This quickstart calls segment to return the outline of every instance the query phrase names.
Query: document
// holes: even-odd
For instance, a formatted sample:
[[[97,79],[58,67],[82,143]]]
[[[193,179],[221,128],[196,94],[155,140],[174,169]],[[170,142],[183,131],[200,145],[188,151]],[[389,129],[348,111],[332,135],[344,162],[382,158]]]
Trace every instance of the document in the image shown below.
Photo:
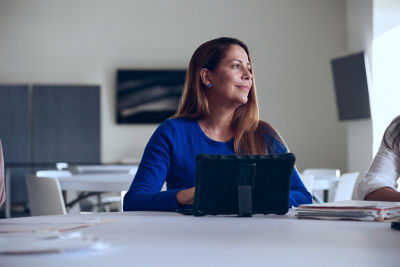
[[[59,217],[54,217],[48,222],[39,221],[34,217],[25,217],[20,220],[18,218],[14,219],[12,223],[10,223],[6,220],[0,220],[0,234],[27,232],[48,231],[55,231],[62,232],[74,230],[112,222],[112,220],[106,220],[94,217],[89,217],[79,218],[68,216],[63,216]]]
[[[80,229],[108,223],[113,221],[92,217],[84,217],[78,218],[71,216],[49,216],[43,220],[39,217],[33,217],[17,218],[10,222],[6,219],[0,221],[0,254],[25,254],[52,253],[68,251],[87,250],[96,251],[108,248],[109,244],[95,237],[88,235],[83,235]]]
[[[96,238],[89,236],[84,236],[79,232],[62,233],[56,232],[38,231],[40,232],[21,233],[5,234],[0,235],[0,254],[27,254],[50,253],[55,253],[67,251],[86,250],[102,250],[107,248],[109,244],[101,241]]]
[[[365,201],[349,200],[344,201],[330,202],[326,203],[301,205],[296,208],[294,208],[297,218],[323,219],[334,220],[349,220],[372,221],[395,221],[400,220],[400,202]]]

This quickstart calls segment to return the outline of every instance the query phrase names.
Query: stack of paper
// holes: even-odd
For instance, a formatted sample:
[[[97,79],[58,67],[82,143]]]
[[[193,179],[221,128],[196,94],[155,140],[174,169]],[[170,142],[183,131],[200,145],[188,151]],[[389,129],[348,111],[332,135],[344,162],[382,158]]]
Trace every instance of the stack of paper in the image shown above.
[[[40,232],[4,234],[0,235],[0,254],[27,254],[50,253],[79,250],[102,250],[107,248],[110,245],[90,236],[84,236],[79,232],[74,232],[66,233],[39,231]]]
[[[83,250],[102,250],[108,248],[109,244],[102,241],[95,237],[84,235],[78,230],[89,227],[111,222],[111,221],[91,217],[77,218],[70,216],[51,217],[51,221],[42,221],[40,217],[33,217],[17,218],[10,222],[7,220],[0,220],[0,254],[25,254],[48,253]]]
[[[345,201],[341,201],[318,204],[312,204],[302,205],[296,208],[295,207],[296,217],[299,218],[326,219],[339,219],[356,220],[369,221],[400,220],[400,202],[364,201],[347,200]]]

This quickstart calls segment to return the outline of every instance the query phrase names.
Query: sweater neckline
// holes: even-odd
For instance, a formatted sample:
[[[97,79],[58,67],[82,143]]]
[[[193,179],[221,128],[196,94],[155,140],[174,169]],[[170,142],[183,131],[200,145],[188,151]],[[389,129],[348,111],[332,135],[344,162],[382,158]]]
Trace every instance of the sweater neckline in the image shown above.
[[[195,122],[195,126],[198,131],[202,137],[204,139],[208,142],[210,143],[217,144],[229,144],[233,143],[234,138],[231,139],[225,142],[214,140],[207,136],[201,128],[197,119]]]

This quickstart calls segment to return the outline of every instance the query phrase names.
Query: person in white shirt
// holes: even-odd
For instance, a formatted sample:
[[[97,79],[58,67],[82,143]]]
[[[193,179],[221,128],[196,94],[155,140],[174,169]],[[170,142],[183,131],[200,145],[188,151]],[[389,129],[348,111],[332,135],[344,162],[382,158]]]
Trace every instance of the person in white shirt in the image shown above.
[[[6,196],[5,193],[4,176],[4,161],[3,159],[2,144],[0,139],[0,208],[5,201]]]
[[[396,201],[400,202],[400,193],[397,189],[397,180],[400,176],[400,116],[397,116],[387,128],[385,132],[379,149],[369,169],[364,176],[358,183],[357,188],[357,198],[361,200],[392,201]]]

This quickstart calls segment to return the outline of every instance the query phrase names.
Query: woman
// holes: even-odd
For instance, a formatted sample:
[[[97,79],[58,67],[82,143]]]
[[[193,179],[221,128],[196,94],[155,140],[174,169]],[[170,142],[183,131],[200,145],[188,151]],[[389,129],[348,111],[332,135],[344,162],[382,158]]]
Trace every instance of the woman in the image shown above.
[[[280,136],[271,125],[259,120],[258,109],[251,60],[247,46],[242,42],[236,39],[223,37],[209,41],[201,45],[194,53],[190,61],[184,90],[178,110],[172,119],[168,119],[159,126],[151,138],[145,149],[139,168],[130,188],[124,198],[124,210],[178,210],[192,204],[194,197],[196,170],[196,156],[201,153],[210,154],[280,154],[288,151]],[[297,170],[293,171],[289,203],[291,207],[305,203],[311,203],[311,196],[304,186],[299,177]],[[159,192],[166,180],[168,191]]]
[[[362,200],[391,201],[396,201],[400,202],[400,192],[396,191],[397,185],[397,180],[400,175],[400,116],[397,116],[391,123],[386,130],[379,149],[368,171],[365,175],[359,182],[357,188],[357,197]]]

